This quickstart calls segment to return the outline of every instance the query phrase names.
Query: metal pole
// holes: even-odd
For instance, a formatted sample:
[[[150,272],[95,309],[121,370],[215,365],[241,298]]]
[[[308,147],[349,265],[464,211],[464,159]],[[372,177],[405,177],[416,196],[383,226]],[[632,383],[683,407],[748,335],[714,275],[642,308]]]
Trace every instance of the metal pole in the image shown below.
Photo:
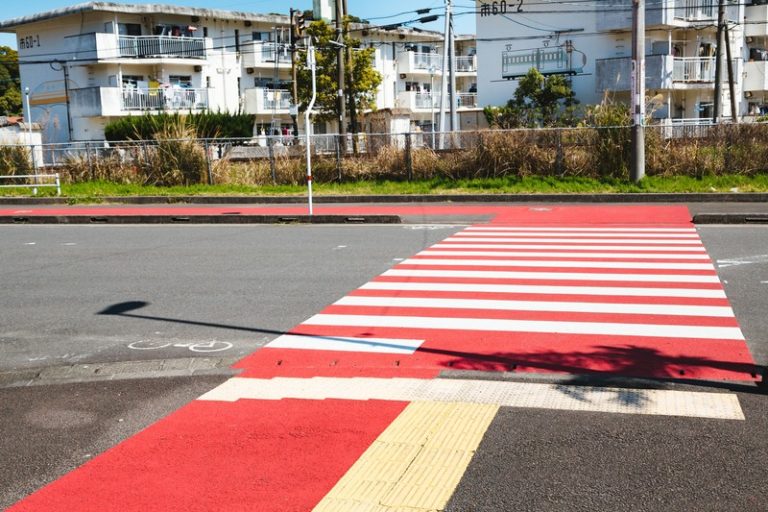
[[[632,116],[631,137],[631,156],[630,177],[632,181],[639,182],[645,175],[645,139],[644,135],[645,107],[645,0],[633,0],[632,62],[631,91]]]
[[[35,155],[35,150],[32,137],[32,126],[31,109],[29,99],[29,88],[25,87],[26,113],[26,123],[29,147],[30,149],[30,154],[35,177],[33,179],[33,183],[37,184],[37,167]],[[33,187],[33,195],[37,195],[37,187]]]
[[[455,34],[453,24],[453,19],[452,8],[447,15],[449,23],[449,62],[450,92],[450,127],[452,138],[452,144],[454,141],[454,132],[458,129],[457,106],[456,77],[456,61],[455,38]]]
[[[726,54],[728,78],[729,84],[730,101],[732,122],[738,124],[739,120],[739,114],[737,110],[735,91],[735,81],[733,69],[733,65],[730,42],[730,31],[726,22],[724,29],[725,33]]]
[[[311,113],[315,103],[317,94],[316,85],[316,67],[315,50],[311,42],[311,38],[307,38],[309,42],[307,56],[307,66],[311,69],[312,81],[312,97],[305,113],[306,158],[307,172],[308,200],[308,206],[309,216],[313,215],[312,179],[311,156],[311,139],[310,134],[311,130],[310,119]]]
[[[434,84],[434,75],[436,70],[434,65],[431,65],[429,69],[430,75],[430,92],[431,114],[431,121],[432,143],[432,150],[436,150],[435,139],[435,107]]]

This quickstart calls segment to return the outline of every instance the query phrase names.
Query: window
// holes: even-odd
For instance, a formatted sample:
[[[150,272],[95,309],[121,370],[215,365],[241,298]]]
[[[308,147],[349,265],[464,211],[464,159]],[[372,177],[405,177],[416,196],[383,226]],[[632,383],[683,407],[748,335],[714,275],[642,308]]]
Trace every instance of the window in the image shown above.
[[[118,31],[119,35],[136,36],[141,36],[142,34],[141,25],[133,23],[118,23]]]
[[[191,76],[171,75],[169,78],[169,82],[172,86],[176,86],[186,88],[192,88],[192,83]]]
[[[139,88],[139,83],[144,81],[144,77],[140,75],[123,75],[122,80],[122,84],[124,88]]]

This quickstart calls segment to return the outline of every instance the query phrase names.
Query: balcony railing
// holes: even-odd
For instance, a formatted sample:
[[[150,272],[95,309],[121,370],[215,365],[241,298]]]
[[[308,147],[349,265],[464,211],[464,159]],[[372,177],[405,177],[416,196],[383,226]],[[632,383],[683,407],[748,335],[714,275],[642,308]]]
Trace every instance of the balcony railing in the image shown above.
[[[167,36],[119,36],[119,49],[121,57],[144,58],[187,58],[202,59],[206,58],[206,47],[204,38],[198,38]]]
[[[675,0],[675,9],[674,14],[675,18],[680,18],[689,21],[712,20],[717,16],[717,0]]]
[[[477,108],[477,93],[458,93],[458,108]]]
[[[674,58],[673,73],[673,81],[678,82],[714,82],[715,78],[716,59],[709,57],[701,58],[694,57],[690,58]]]
[[[264,107],[267,110],[289,110],[292,104],[292,94],[290,90],[274,89],[263,89]]]
[[[122,89],[122,102],[123,110],[130,111],[175,110],[196,110],[208,108],[208,89],[178,88],[169,88],[141,89]]]
[[[456,56],[456,72],[477,72],[476,58],[473,56]]]
[[[438,54],[428,53],[413,52],[414,69],[427,70],[433,69],[436,71],[442,71],[442,56]]]

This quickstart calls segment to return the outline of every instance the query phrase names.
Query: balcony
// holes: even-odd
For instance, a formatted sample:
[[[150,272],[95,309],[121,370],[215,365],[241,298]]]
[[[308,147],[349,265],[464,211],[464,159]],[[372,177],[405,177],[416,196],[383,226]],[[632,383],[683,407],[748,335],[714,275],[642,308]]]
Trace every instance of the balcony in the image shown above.
[[[443,55],[436,53],[429,53],[406,51],[399,54],[398,59],[398,72],[409,74],[441,74],[443,66]],[[477,63],[476,56],[455,56],[455,69],[456,73],[477,73]]]
[[[768,91],[768,61],[752,61],[744,63],[745,77],[743,83],[743,90],[753,92],[763,92]]]
[[[678,27],[685,28],[704,23],[711,23],[716,21],[718,13],[718,0],[660,0],[656,2],[646,2],[646,27],[650,28],[671,27]],[[598,14],[597,21],[597,31],[631,31],[632,23],[631,9],[632,5],[632,0],[623,0],[619,2],[613,2],[612,8]],[[726,2],[726,20],[735,22],[739,20],[740,7],[739,2]]]
[[[744,25],[744,35],[748,37],[768,37],[768,5],[765,4],[761,5],[751,5],[745,7],[745,17],[749,22]]]
[[[436,111],[440,109],[441,98],[439,93],[433,94],[429,92],[404,91],[399,93],[398,98],[398,104],[400,108],[404,108],[413,111],[420,111],[424,112],[434,110]],[[457,108],[462,109],[477,108],[477,93],[468,93],[458,92],[456,100],[457,102]],[[446,98],[446,108],[450,107]]]
[[[669,90],[674,89],[694,89],[706,87],[711,87],[715,80],[715,57],[704,58],[694,57],[673,57],[669,55],[652,55],[646,57],[646,88],[651,89]],[[612,59],[597,59],[596,64],[596,91],[601,92],[605,90],[622,91],[630,91],[631,58],[614,58]],[[737,76],[741,71],[741,61],[733,58],[734,72]],[[724,81],[727,74],[727,70],[723,69]]]
[[[122,116],[132,112],[175,111],[206,110],[208,106],[208,89],[174,88],[152,89],[124,89],[117,87],[90,87],[78,89],[71,89],[70,96],[72,115],[78,117],[105,117]]]
[[[198,38],[167,36],[118,36],[120,58],[169,58],[192,59],[206,59],[206,43],[204,38]]]
[[[291,62],[291,56],[287,45],[268,42],[255,41],[255,42],[244,45],[241,53],[242,59],[242,63],[245,68],[253,68],[266,67],[273,69],[276,65],[280,68],[290,68]]]
[[[184,37],[164,36],[117,36],[111,33],[89,33],[65,38],[65,49],[79,60],[91,60],[146,59],[167,60],[171,59],[188,60],[201,60],[206,58],[209,39]]]
[[[291,91],[283,89],[250,88],[245,90],[245,113],[250,114],[270,114],[274,113],[281,114],[288,114],[292,105],[292,95]]]

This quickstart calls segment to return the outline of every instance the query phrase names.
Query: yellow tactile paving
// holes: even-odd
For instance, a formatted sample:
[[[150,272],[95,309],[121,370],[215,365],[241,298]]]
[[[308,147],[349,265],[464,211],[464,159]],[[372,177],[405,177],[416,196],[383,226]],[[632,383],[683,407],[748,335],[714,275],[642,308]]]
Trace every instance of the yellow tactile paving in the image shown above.
[[[429,402],[412,402],[376,440],[320,503],[314,508],[315,512],[434,512],[443,510],[468,466],[485,432],[499,409],[497,405],[463,403]]]

